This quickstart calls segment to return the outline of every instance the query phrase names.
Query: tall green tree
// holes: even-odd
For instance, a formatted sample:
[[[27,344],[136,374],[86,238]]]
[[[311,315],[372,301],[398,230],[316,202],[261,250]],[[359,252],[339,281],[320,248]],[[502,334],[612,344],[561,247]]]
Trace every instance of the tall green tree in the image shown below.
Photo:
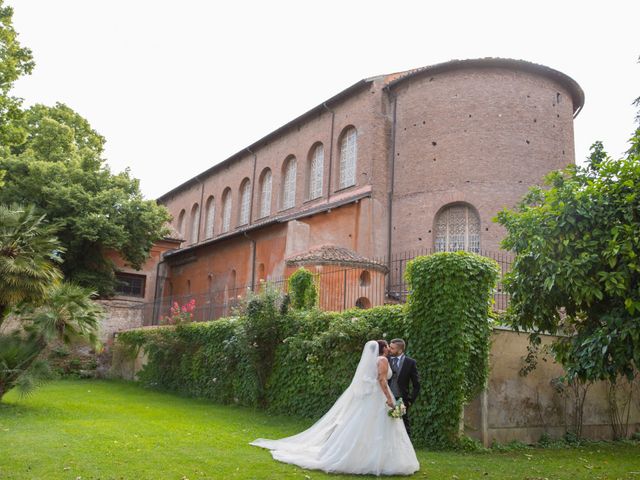
[[[590,158],[585,166],[571,166],[564,170],[550,173],[546,179],[546,188],[533,187],[516,209],[500,211],[496,220],[508,230],[502,246],[516,253],[512,269],[505,279],[506,290],[511,294],[510,321],[514,327],[532,331],[531,341],[539,342],[538,333],[567,334],[554,342],[553,349],[557,358],[565,367],[570,378],[584,381],[607,380],[614,382],[622,375],[631,378],[640,366],[640,128],[631,139],[631,146],[625,157],[615,160],[606,154],[600,141],[593,145]]]
[[[131,178],[128,171],[112,174],[102,158],[105,139],[92,129],[85,119],[64,104],[57,104],[53,107],[37,105],[24,112],[28,135],[25,143],[11,148],[11,154],[0,159],[0,169],[5,171],[5,186],[0,192],[0,202],[34,203],[51,221],[60,225],[58,235],[66,250],[65,261],[62,267],[66,278],[86,286],[98,289],[101,294],[109,294],[113,286],[113,267],[105,257],[105,249],[116,249],[133,268],[139,268],[145,261],[152,245],[166,233],[165,224],[170,218],[165,208],[143,198],[136,179]]]
[[[12,22],[12,9],[0,2],[0,188],[0,204],[32,204],[52,222],[59,225],[58,236],[66,253],[62,268],[65,278],[99,291],[103,296],[112,293],[114,284],[114,267],[104,254],[108,248],[118,251],[127,262],[138,269],[148,257],[152,245],[166,234],[165,224],[170,218],[165,208],[143,198],[137,180],[131,177],[128,170],[115,174],[110,171],[103,157],[105,139],[93,129],[87,120],[67,106],[59,103],[54,106],[36,105],[24,110],[21,105],[21,99],[11,96],[10,91],[15,81],[23,75],[31,73],[34,63],[30,51],[19,44]]]
[[[11,7],[4,5],[4,0],[0,0],[0,151],[5,147],[22,143],[26,137],[26,131],[22,122],[21,99],[10,95],[10,91],[15,81],[23,75],[30,74],[34,67],[31,51],[27,48],[21,46],[18,40],[18,35],[13,26],[12,19],[13,11]]]

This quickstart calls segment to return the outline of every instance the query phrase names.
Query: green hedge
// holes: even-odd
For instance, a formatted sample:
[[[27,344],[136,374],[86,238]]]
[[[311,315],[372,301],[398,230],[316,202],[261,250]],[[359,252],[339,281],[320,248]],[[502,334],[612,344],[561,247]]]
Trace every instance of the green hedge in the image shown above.
[[[350,383],[361,355],[363,344],[372,339],[391,338],[404,335],[406,325],[403,307],[399,306],[375,307],[369,310],[351,310],[340,313],[330,313],[313,311],[294,314],[298,327],[295,334],[285,339],[277,351],[277,355],[268,390],[268,404],[271,411],[281,413],[288,413],[313,418],[318,417],[327,410]]]
[[[297,416],[316,417],[322,414],[337,398],[350,382],[366,341],[385,337],[389,339],[406,334],[403,306],[386,306],[365,310],[356,309],[338,313],[315,310],[307,311],[292,311],[281,317],[277,336],[282,338],[278,345],[273,369],[266,388],[266,406],[273,413],[292,413]],[[260,388],[257,372],[252,368],[244,344],[248,322],[245,317],[219,319],[211,322],[181,324],[177,326],[146,330],[134,330],[120,333],[117,338],[118,343],[133,352],[143,347],[148,356],[147,364],[138,374],[139,381],[149,387],[176,392],[184,395],[207,398],[222,403],[235,403],[248,406],[259,406]]]
[[[471,254],[438,254],[412,261],[409,271],[413,292],[407,305],[398,305],[334,312],[288,309],[288,302],[267,286],[260,295],[251,295],[239,316],[203,323],[190,323],[156,329],[130,331],[119,334],[117,340],[120,349],[129,349],[132,354],[142,347],[148,355],[148,361],[138,377],[147,386],[226,403],[263,407],[273,412],[317,419],[330,407],[349,384],[358,362],[364,343],[373,339],[401,337],[407,341],[407,353],[416,359],[425,385],[412,414],[412,422],[418,445],[449,446],[455,442],[449,427],[458,421],[456,409],[483,385],[486,377],[488,350],[490,291],[495,280],[495,267],[482,257]],[[451,421],[438,420],[433,414],[454,415]],[[424,267],[430,262],[441,270]],[[428,426],[435,419],[436,429]],[[435,395],[428,392],[433,388],[437,389]]]

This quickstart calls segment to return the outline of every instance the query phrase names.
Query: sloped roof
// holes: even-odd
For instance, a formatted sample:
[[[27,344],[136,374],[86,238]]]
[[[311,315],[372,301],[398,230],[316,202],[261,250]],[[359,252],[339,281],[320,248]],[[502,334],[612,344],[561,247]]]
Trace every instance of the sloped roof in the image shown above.
[[[310,265],[336,265],[348,267],[355,267],[378,270],[386,273],[389,269],[382,263],[365,257],[350,249],[333,245],[325,245],[310,250],[307,252],[290,257],[286,261],[287,266]]]

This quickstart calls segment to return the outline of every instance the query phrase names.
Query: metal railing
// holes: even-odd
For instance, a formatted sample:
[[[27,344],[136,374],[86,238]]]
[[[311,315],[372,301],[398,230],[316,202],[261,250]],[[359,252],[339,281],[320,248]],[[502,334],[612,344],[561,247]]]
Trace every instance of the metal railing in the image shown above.
[[[402,303],[406,302],[409,291],[405,276],[407,263],[416,257],[436,253],[434,249],[419,249],[395,255],[391,257],[389,276],[389,281],[386,294],[390,298]],[[513,255],[507,252],[500,252],[480,251],[475,253],[494,260],[498,263],[500,270],[500,279],[494,291],[494,310],[499,311],[503,311],[507,308],[509,301],[508,295],[503,289],[502,279],[509,270],[513,259]]]
[[[386,274],[378,269],[360,267],[326,266],[306,267],[314,272],[318,289],[318,302],[321,309],[328,311],[342,311],[353,307],[366,308],[393,303],[404,303],[409,295],[409,287],[405,278],[407,263],[418,256],[434,253],[431,249],[421,249],[392,256],[389,262],[382,259],[375,261],[388,266],[389,270]],[[140,304],[144,325],[153,325],[169,323],[171,315],[171,308],[177,303],[180,308],[194,299],[195,305],[191,313],[193,321],[207,321],[231,315],[248,292],[258,291],[264,283],[260,282],[255,285],[237,286],[221,290],[163,297],[153,302]],[[511,266],[512,256],[505,252],[489,252],[483,251],[478,253],[494,260],[500,265],[501,279]],[[509,298],[502,288],[500,280],[494,292],[494,310],[503,311],[508,307]],[[284,292],[287,290],[287,278],[267,278],[268,283]]]

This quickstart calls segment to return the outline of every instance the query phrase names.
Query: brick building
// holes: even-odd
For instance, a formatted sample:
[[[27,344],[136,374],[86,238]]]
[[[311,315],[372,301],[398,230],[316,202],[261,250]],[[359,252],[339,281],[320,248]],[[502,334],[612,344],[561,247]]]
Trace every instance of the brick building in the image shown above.
[[[303,259],[305,264],[319,270],[329,265],[362,267],[362,272],[355,280],[361,287],[369,280],[386,274],[384,263],[394,255],[415,249],[497,251],[504,231],[491,220],[501,208],[514,206],[530,185],[539,183],[546,173],[574,162],[573,120],[583,105],[584,95],[576,81],[552,68],[518,60],[492,58],[449,62],[360,81],[249,146],[161,196],[158,200],[173,214],[173,226],[184,240],[179,248],[165,253],[156,269],[158,277],[154,298],[168,300],[191,295],[212,299],[215,291],[223,296],[224,311],[204,313],[212,317],[227,313],[227,306],[240,290],[264,280],[281,279]],[[365,293],[343,298],[345,306],[380,304],[384,299],[367,297]]]

